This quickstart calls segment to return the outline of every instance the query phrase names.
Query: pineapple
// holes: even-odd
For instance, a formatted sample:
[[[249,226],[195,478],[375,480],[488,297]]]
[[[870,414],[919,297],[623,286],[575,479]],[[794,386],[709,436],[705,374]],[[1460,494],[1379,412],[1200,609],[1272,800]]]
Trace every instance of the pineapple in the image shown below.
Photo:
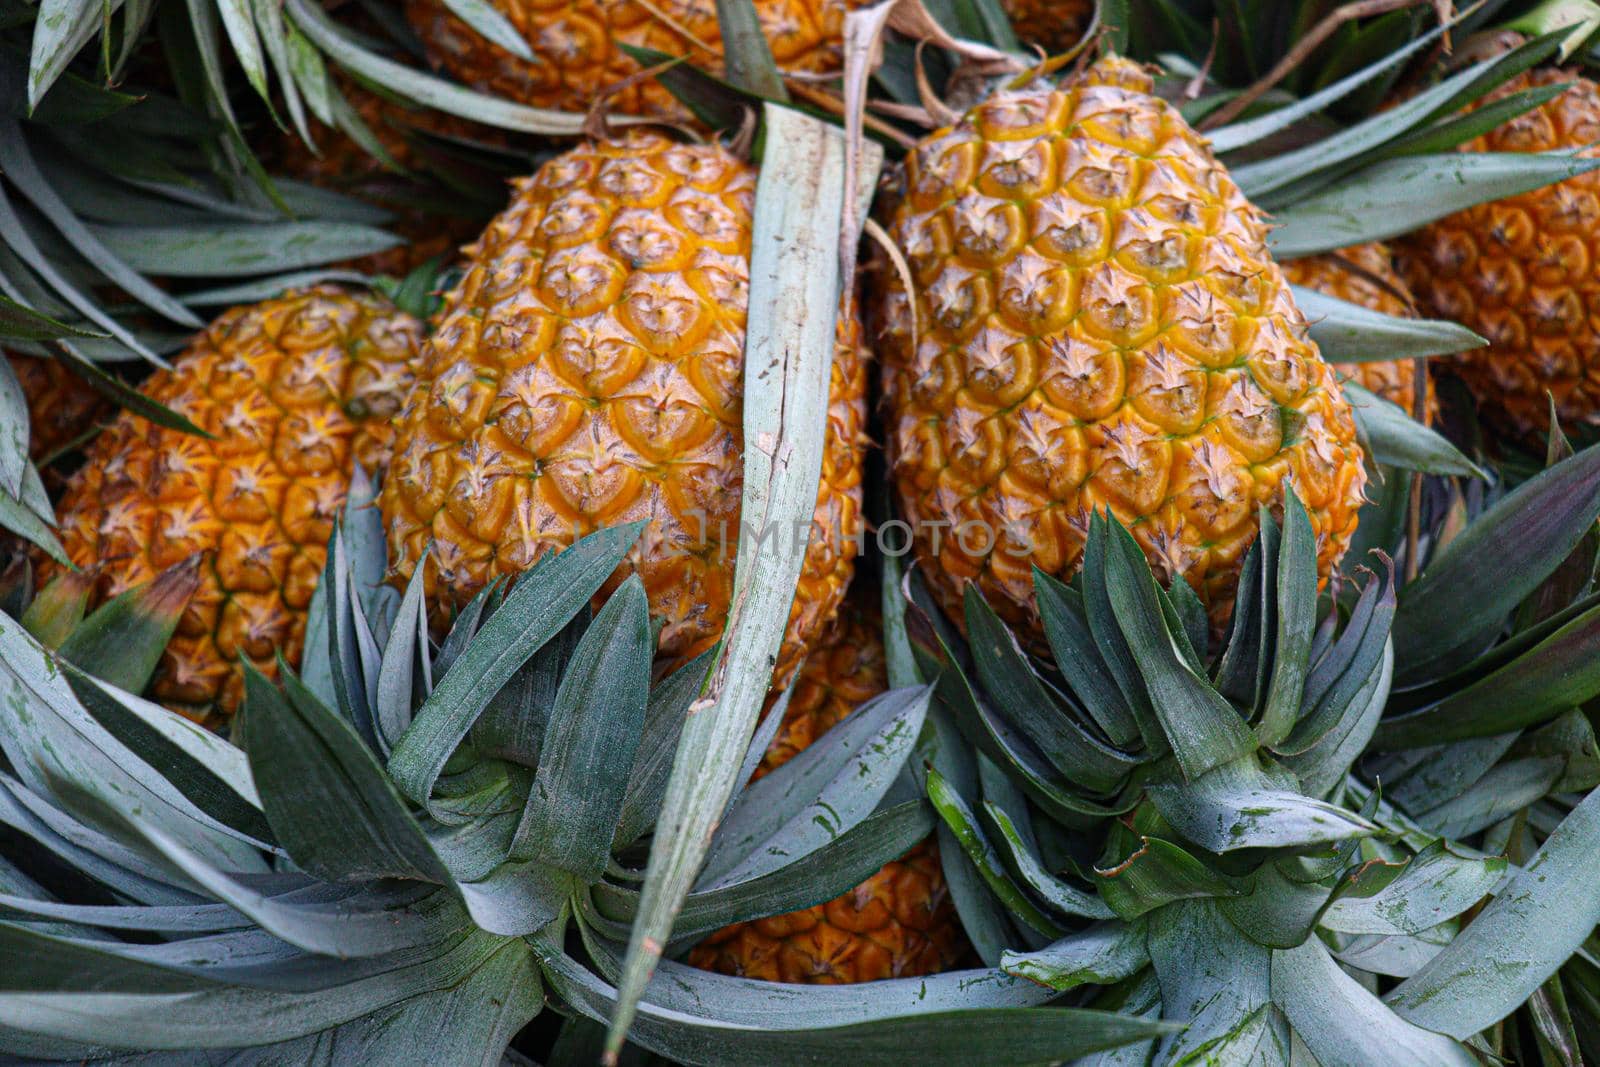
[[[931,838],[848,892],[829,902],[786,914],[732,925],[713,933],[691,952],[688,962],[697,967],[761,980],[818,984],[851,983],[938,973],[955,965],[968,950],[945,885],[935,841]],[[777,769],[856,708],[888,688],[884,651],[876,620],[847,607],[828,641],[809,656],[794,683],[795,689],[783,721],[752,780]]]
[[[1285,263],[1282,270],[1288,282],[1385,314],[1403,317],[1414,314],[1414,300],[1404,280],[1396,273],[1389,248],[1379,242],[1369,242],[1330,253]],[[1413,411],[1415,392],[1413,367],[1407,360],[1365,362],[1338,366],[1338,373],[1372,393],[1401,407],[1407,414]],[[1426,412],[1431,423],[1437,414],[1437,402],[1430,375],[1427,384]]]
[[[1106,508],[1129,526],[1163,579],[1186,578],[1219,626],[1228,618],[1243,554],[1256,537],[1259,505],[1279,506],[1291,481],[1311,512],[1322,576],[1327,576],[1353,536],[1366,479],[1352,415],[1265,246],[1266,227],[1204,143],[1169,104],[1150,95],[1150,78],[1132,63],[1112,57],[1063,88],[1001,93],[922,141],[907,158],[903,193],[889,211],[893,237],[907,255],[916,286],[916,338],[910,297],[894,276],[879,294],[890,455],[902,513],[913,529],[927,579],[947,612],[960,619],[963,585],[974,581],[1008,622],[1038,635],[1031,568],[1066,577],[1079,565],[1091,514]]]
[[[526,40],[538,61],[529,64],[491,43],[451,13],[441,0],[406,0],[406,15],[427,49],[430,60],[468,84],[490,94],[536,106],[574,111],[586,110],[604,97],[607,108],[634,114],[682,115],[682,109],[664,88],[649,78],[606,97],[604,91],[639,73],[642,68],[627,55],[622,46],[651,49],[716,69],[720,64],[722,47],[715,0],[670,0],[664,3],[636,0],[491,0],[491,6],[503,14]],[[808,72],[836,71],[842,68],[841,50],[844,15],[866,0],[752,0],[777,65],[785,71]]]
[[[358,196],[394,209],[398,218],[388,227],[408,243],[357,259],[346,265],[367,274],[403,276],[432,258],[449,257],[476,232],[477,223],[467,216],[438,214],[394,201],[392,183],[398,176],[344,132],[313,122],[318,151],[311,150],[294,130],[283,132],[277,147],[278,164],[287,175],[336,191]],[[337,78],[339,91],[396,164],[413,171],[427,162],[406,133],[411,129],[456,138],[483,136],[483,127],[432,109],[409,108],[364,88],[350,78]]]
[[[1002,5],[1019,41],[1027,45],[1037,46],[1050,54],[1057,54],[1068,50],[1079,41],[1094,16],[1094,0],[1003,0]]]
[[[715,144],[681,145],[658,133],[633,132],[619,139],[575,147],[516,185],[512,203],[467,251],[467,272],[446,299],[424,352],[421,378],[400,419],[395,464],[380,496],[394,575],[405,581],[431,544],[426,583],[431,603],[462,605],[491,580],[524,570],[542,555],[602,526],[649,519],[648,531],[629,556],[662,626],[659,651],[671,662],[697,655],[719,639],[729,604],[738,529],[742,450],[742,367],[754,169]],[[780,661],[780,675],[792,667],[831,617],[851,576],[859,526],[865,367],[854,321],[841,324],[833,371],[826,452],[810,542]]]
[[[111,405],[57,359],[39,358],[7,353],[6,358],[22,389],[27,402],[29,418],[29,456],[37,463],[43,463],[78,442],[93,429],[96,422],[111,412]]]
[[[207,556],[203,586],[190,603],[151,685],[153,697],[207,724],[221,725],[238,707],[244,682],[241,655],[270,677],[279,653],[292,665],[298,662],[308,608],[335,518],[343,502],[354,462],[373,472],[387,464],[397,414],[421,343],[422,324],[376,295],[350,293],[325,284],[226,312],[197,337],[170,371],[156,372],[143,387],[144,394],[190,419],[213,440],[162,428],[124,412],[92,444],[84,467],[72,477],[59,508],[62,544],[76,566],[100,565],[94,599],[106,600],[198,552]]]
[[[1600,212],[1600,174],[1592,171],[1562,182],[1473,207],[1426,226],[1396,243],[1403,273],[1426,311],[1460,321],[1490,340],[1489,346],[1458,357],[1450,364],[1472,391],[1488,424],[1499,432],[1527,445],[1541,442],[1547,432],[1551,397],[1563,426],[1600,428],[1600,328],[1591,317],[1600,295],[1593,263]],[[1572,81],[1572,89],[1463,145],[1462,151],[1543,152],[1578,149],[1592,157],[1600,134],[1600,85],[1552,68],[1539,68],[1513,79],[1478,103],[1487,103],[1530,88]]]

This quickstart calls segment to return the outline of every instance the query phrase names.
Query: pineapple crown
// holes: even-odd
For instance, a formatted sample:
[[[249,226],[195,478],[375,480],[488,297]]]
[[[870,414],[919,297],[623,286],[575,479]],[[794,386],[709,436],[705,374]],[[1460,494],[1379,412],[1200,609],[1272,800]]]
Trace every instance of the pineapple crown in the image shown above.
[[[0,673],[13,697],[0,721],[0,960],[0,1046],[9,1056],[100,1059],[147,1051],[246,1049],[296,1059],[331,1041],[373,1063],[420,1056],[431,1062],[485,1062],[552,998],[576,1018],[606,1019],[640,876],[631,866],[656,819],[679,729],[698,698],[703,662],[651,683],[653,636],[639,579],[623,581],[591,616],[589,605],[621,562],[639,527],[606,528],[468,604],[436,649],[427,631],[419,577],[402,594],[382,584],[384,543],[368,485],[358,479],[317,591],[311,654],[300,676],[284,671],[280,689],[252,670],[235,746],[131,694],[144,680],[128,670],[109,681],[83,669],[131,646],[147,677],[193,583],[189,564],[84,619],[70,576],[43,591],[24,616],[39,636],[63,639],[57,653],[21,625],[0,619]],[[932,690],[918,687],[888,692],[730,803],[676,932],[683,945],[722,925],[819,903],[847,889],[927,835],[933,823],[926,805],[893,789],[922,726]],[[893,1055],[908,1026],[930,1021],[950,1047],[974,1055],[995,1021],[1026,1014],[1011,1038],[1020,1059],[1083,1054],[1165,1033],[1167,1025],[1074,1007],[1030,1012],[1053,994],[994,968],[884,984],[870,1002],[839,994],[794,999],[784,987],[707,973],[668,960],[648,989],[632,1040],[678,1060],[758,1064],[780,1050],[827,1050],[846,1037],[867,1053]],[[780,706],[748,749],[746,779],[782,715]]]
[[[1202,1051],[1303,1045],[1325,1063],[1358,1049],[1354,1062],[1471,1063],[1474,1037],[1521,1007],[1555,971],[1586,989],[1594,973],[1580,949],[1600,917],[1595,901],[1573,904],[1583,853],[1600,841],[1600,800],[1579,798],[1600,783],[1593,728],[1576,706],[1600,693],[1600,672],[1589,661],[1600,613],[1592,598],[1600,448],[1555,463],[1496,502],[1446,545],[1432,545],[1421,578],[1396,594],[1389,560],[1319,603],[1310,526],[1291,491],[1278,524],[1266,513],[1241,577],[1230,634],[1214,645],[1200,603],[1180,576],[1163,590],[1131,533],[1110,517],[1090,522],[1082,570],[1070,585],[1034,573],[1049,655],[1030,656],[969,588],[963,643],[919,602],[888,589],[889,609],[906,620],[900,679],[912,668],[938,680],[931,722],[966,742],[936,745],[923,785],[941,818],[953,894],[980,955],[1006,972],[1142,1017],[1187,1021],[1187,1030],[1145,1047],[1155,1063],[1179,1063]],[[1478,970],[1482,958],[1516,962],[1490,981]],[[1490,590],[1468,577],[1494,569],[1504,577]],[[1506,816],[1532,803],[1537,827]]]

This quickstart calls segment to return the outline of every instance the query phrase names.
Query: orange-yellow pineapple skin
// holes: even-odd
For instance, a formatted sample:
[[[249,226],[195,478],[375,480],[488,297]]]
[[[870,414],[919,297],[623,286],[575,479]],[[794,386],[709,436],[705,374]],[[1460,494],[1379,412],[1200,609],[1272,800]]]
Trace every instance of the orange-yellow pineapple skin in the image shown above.
[[[850,891],[826,903],[790,913],[732,925],[710,935],[690,953],[689,963],[701,968],[754,979],[809,984],[839,984],[921,976],[951,969],[969,953],[942,874],[936,843],[930,838]],[[831,637],[809,657],[794,682],[795,689],[779,731],[753,777],[758,778],[778,768],[862,704],[887,689],[885,656],[876,621],[847,604]]]
[[[1001,93],[922,141],[907,157],[903,188],[888,221],[914,276],[920,334],[913,339],[911,304],[897,277],[887,271],[880,298],[890,457],[902,516],[912,527],[924,573],[945,609],[959,621],[963,585],[973,581],[1008,622],[1038,636],[1031,567],[1066,578],[1079,566],[1091,514],[1106,508],[1130,528],[1160,575],[1186,577],[1219,625],[1229,616],[1243,554],[1256,537],[1259,505],[1280,506],[1290,481],[1310,513],[1324,577],[1343,553],[1356,526],[1366,476],[1350,411],[1266,247],[1262,217],[1175,109],[1149,93],[1149,78],[1126,60],[1102,60],[1062,89]]]
[[[1395,268],[1390,249],[1380,242],[1368,242],[1327,254],[1300,259],[1282,264],[1286,281],[1385,314],[1402,317],[1415,315],[1413,296]],[[1334,365],[1341,379],[1349,380],[1411,413],[1415,398],[1414,371],[1410,360],[1393,360]],[[1437,402],[1431,376],[1427,380],[1426,412],[1430,423],[1437,416]]]
[[[1002,0],[1002,5],[1020,42],[1038,47],[1053,55],[1068,50],[1078,42],[1089,25],[1094,13],[1094,0]]]
[[[719,639],[730,600],[741,498],[743,353],[755,170],[716,144],[682,145],[655,133],[637,131],[619,139],[574,147],[516,185],[511,204],[467,251],[468,270],[446,299],[425,349],[423,375],[402,416],[394,468],[381,496],[393,574],[407,580],[431,542],[425,582],[435,604],[462,604],[494,577],[519,573],[541,556],[601,527],[648,519],[648,526],[613,582],[639,572],[661,627],[660,652],[672,662],[696,655]],[[779,664],[780,676],[814,643],[850,582],[859,528],[865,380],[858,326],[843,324],[833,363],[825,454],[811,537]]]
[[[478,228],[476,221],[463,216],[437,214],[392,201],[384,188],[398,176],[343,131],[327,127],[310,119],[317,149],[314,153],[294,130],[282,132],[278,149],[279,165],[286,174],[325,188],[370,200],[392,210],[396,218],[385,227],[408,243],[354,260],[346,266],[370,274],[402,276],[436,256],[447,262],[461,244],[469,241]],[[395,163],[408,170],[416,170],[426,162],[407,132],[420,131],[440,136],[482,140],[486,128],[432,109],[409,108],[366,89],[351,79],[340,76],[337,87],[364,124],[371,130]]]
[[[6,358],[20,385],[27,402],[29,418],[29,456],[36,462],[43,461],[80,439],[113,410],[110,404],[58,360],[7,353]]]
[[[1486,420],[1498,433],[1535,446],[1548,434],[1550,395],[1564,427],[1576,431],[1600,429],[1600,324],[1593,315],[1600,301],[1600,173],[1589,172],[1555,184],[1468,209],[1432,223],[1396,243],[1402,269],[1424,310],[1462,323],[1489,339],[1489,346],[1453,358],[1450,366],[1470,387]],[[1587,79],[1546,67],[1523,74],[1488,95],[1479,104],[1534,87],[1573,81],[1573,88],[1462,146],[1465,152],[1541,152],[1579,149],[1582,156],[1595,156],[1600,135],[1600,86]]]
[[[406,15],[427,49],[430,60],[464,82],[490,94],[536,106],[571,111],[586,111],[609,88],[639,73],[642,68],[629,57],[622,46],[652,49],[718,71],[723,50],[714,0],[489,0],[525,39],[538,62],[528,63],[485,39],[452,14],[440,0],[407,0]],[[777,65],[786,72],[840,71],[844,15],[866,0],[752,0]],[[643,80],[606,99],[607,109],[632,114],[681,115],[682,107],[653,79]]]
[[[101,563],[95,601],[107,599],[200,552],[205,556],[202,587],[190,602],[151,684],[153,698],[208,724],[219,725],[238,708],[242,694],[241,652],[270,677],[276,675],[275,654],[296,665],[301,651],[306,614],[355,462],[374,473],[388,462],[397,414],[421,345],[422,324],[378,296],[319,286],[227,311],[196,337],[171,370],[154,373],[141,390],[215,436],[213,440],[169,430],[124,412],[95,440],[58,507],[62,545],[78,567]]]

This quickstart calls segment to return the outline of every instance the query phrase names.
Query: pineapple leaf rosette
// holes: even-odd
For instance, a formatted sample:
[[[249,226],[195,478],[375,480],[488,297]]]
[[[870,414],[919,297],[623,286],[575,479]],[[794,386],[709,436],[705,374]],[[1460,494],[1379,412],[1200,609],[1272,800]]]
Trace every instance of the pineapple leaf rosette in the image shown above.
[[[1381,808],[1418,848],[1440,837],[1524,864],[1593,787],[1593,731],[1585,708],[1595,695],[1586,668],[1593,640],[1585,613],[1593,572],[1593,493],[1584,452],[1574,461],[1562,430],[1591,441],[1586,369],[1594,347],[1585,322],[1564,312],[1583,300],[1588,259],[1565,254],[1586,231],[1587,173],[1468,208],[1380,245],[1364,245],[1289,263],[1290,279],[1383,311],[1406,304],[1481,331],[1489,346],[1432,364],[1452,402],[1442,421],[1450,436],[1502,461],[1483,482],[1428,478],[1413,504],[1405,479],[1387,478],[1364,509],[1355,545],[1382,547],[1423,577],[1400,591],[1396,638],[1398,672],[1389,709],[1351,783],[1355,798],[1381,786]],[[1466,10],[1452,27],[1456,54],[1394,74],[1400,104],[1426,87],[1460,77],[1478,61],[1527,47],[1525,35],[1564,31],[1560,49],[1477,101],[1460,120],[1475,133],[1457,151],[1478,155],[1590,151],[1594,88],[1580,67],[1556,66],[1592,48],[1593,4],[1488,4]],[[1486,1048],[1512,1061],[1592,1055],[1595,1004],[1587,943],[1542,986],[1508,987],[1526,999],[1519,1012],[1485,1035]],[[1425,31],[1419,11],[1405,9],[1370,22],[1341,24],[1281,85],[1307,93],[1342,74],[1376,47],[1395,47]],[[1263,32],[1248,38],[1224,33],[1209,78],[1240,88],[1284,58],[1298,33],[1327,13],[1287,5],[1259,12]],[[1438,423],[1442,416],[1430,395],[1424,408],[1391,380],[1366,380],[1381,364],[1365,363],[1360,384]],[[1388,957],[1392,979],[1410,979],[1435,952],[1431,949],[1404,962]],[[1168,38],[1139,46],[1200,61],[1205,53]],[[1579,908],[1575,927],[1547,951],[1563,957],[1589,930]],[[1339,117],[1350,124],[1372,106],[1357,93]],[[1409,986],[1419,991],[1450,969],[1438,965]],[[1171,9],[1143,26],[1173,28]],[[1415,535],[1406,535],[1406,513],[1420,513]],[[1435,1010],[1451,998],[1435,989]],[[1234,48],[1256,50],[1245,64]],[[1455,543],[1469,520],[1474,534]],[[1264,96],[1251,113],[1271,109]]]
[[[41,634],[69,630],[57,653],[8,618],[0,638],[10,709],[0,739],[7,769],[0,776],[0,957],[0,1045],[10,1057],[101,1061],[202,1049],[283,1063],[334,1048],[340,1061],[492,1062],[548,999],[573,1016],[606,1017],[622,931],[596,911],[596,898],[633,893],[630,858],[661,800],[672,742],[698,689],[699,673],[685,668],[651,683],[652,636],[640,581],[630,578],[593,613],[588,602],[621,560],[638,527],[608,529],[581,541],[516,581],[488,589],[436,648],[428,639],[418,580],[401,596],[365,580],[384,563],[381,532],[360,496],[331,543],[312,625],[329,651],[303,678],[285,672],[280,689],[252,670],[236,747],[91,673],[96,647],[159,651],[193,575],[164,576],[120,607],[64,628],[61,590],[40,598],[30,620]],[[691,1062],[768,1063],[773,1054],[851,1046],[880,1057],[902,1046],[908,1025],[927,1026],[948,1057],[975,1056],[1001,1019],[1018,1059],[1067,1058],[1162,1033],[1163,1026],[1098,1010],[1043,1008],[1051,992],[991,969],[884,983],[871,1001],[822,993],[796,1002],[775,985],[664,963],[631,1038],[644,1047]],[[931,693],[925,688],[888,692],[732,804],[712,847],[724,872],[688,899],[700,930],[813,903],[858,882],[929,831],[929,811],[912,798],[881,805],[915,739]],[[835,836],[819,837],[806,814],[825,804],[841,821]],[[431,782],[419,800],[406,795],[416,780]]]
[[[1349,776],[1354,762],[1393,724],[1396,595],[1386,559],[1365,581],[1346,612],[1316,598],[1312,534],[1303,509],[1291,496],[1281,531],[1267,518],[1247,561],[1230,634],[1216,643],[1192,591],[1161,588],[1125,527],[1098,519],[1091,530],[1083,570],[1070,585],[1035,572],[1050,655],[1029,657],[977,592],[967,594],[964,643],[929,609],[905,601],[908,665],[938,680],[936,712],[958,735],[939,748],[924,783],[942,819],[941,842],[971,865],[952,871],[952,891],[978,951],[1006,971],[1064,991],[1096,987],[1083,1001],[1188,1024],[1184,1032],[1150,1044],[1136,1062],[1177,1063],[1192,1055],[1259,1055],[1286,1064],[1297,1045],[1326,1062],[1476,1063],[1468,1045],[1533,996],[1589,935],[1600,913],[1581,887],[1583,855],[1596,844],[1595,801],[1573,798],[1519,858],[1463,843],[1468,825],[1419,824],[1396,812],[1379,787]],[[1562,767],[1593,767],[1581,740],[1547,762]],[[1518,525],[1490,515],[1480,536],[1533,529],[1525,513]],[[1420,591],[1401,614],[1438,608]],[[1478,962],[1489,956],[1509,964],[1487,977]],[[1590,525],[1600,501],[1589,492]]]

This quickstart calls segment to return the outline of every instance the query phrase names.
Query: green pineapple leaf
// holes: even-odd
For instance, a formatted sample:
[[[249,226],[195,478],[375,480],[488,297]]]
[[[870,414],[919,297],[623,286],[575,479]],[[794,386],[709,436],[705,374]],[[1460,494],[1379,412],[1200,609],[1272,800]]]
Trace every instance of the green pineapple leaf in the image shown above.
[[[442,0],[445,6],[473,30],[506,51],[526,62],[537,62],[528,43],[502,11],[484,0]]]
[[[98,338],[108,336],[97,331],[83,329],[42,314],[0,293],[0,336],[27,341],[43,341],[64,338]]]
[[[1258,1048],[1275,1050],[1262,1054],[1288,1060],[1288,1023],[1272,1011],[1270,997],[1272,950],[1255,942],[1230,923],[1213,900],[1180,900],[1153,913],[1149,919],[1149,952],[1160,985],[1164,1016],[1189,1020],[1186,1029],[1165,1039],[1158,1053],[1158,1062],[1177,1063],[1198,1055],[1221,1062],[1247,1057]]]
[[[153,580],[111,598],[71,631],[57,649],[65,659],[91,671],[104,681],[135,694],[143,691],[152,677],[167,646],[200,583],[200,570],[204,558],[197,554],[163,572]]]
[[[1026,661],[1019,645],[975,588],[969,584],[965,593],[967,630],[976,673],[998,707],[1037,750],[1045,756],[1061,775],[1095,793],[1112,792],[1138,762],[1097,739],[1086,726],[1076,722],[1071,712],[1049,692]]]
[[[1440,1067],[1471,1067],[1480,1061],[1458,1042],[1401,1019],[1355,979],[1341,969],[1322,943],[1312,938],[1296,948],[1275,953],[1271,964],[1271,991],[1273,999],[1312,1054],[1334,1062],[1410,1062],[1436,1064]]]
[[[96,570],[66,570],[52,578],[31,601],[18,618],[22,626],[41,644],[56,650],[83,620],[98,577]]]
[[[286,692],[281,693],[251,665],[247,664],[243,738],[254,778],[263,793],[263,810],[277,837],[298,866],[328,881],[387,877],[447,884],[451,878],[373,755],[353,729],[281,666]]]
[[[1005,975],[964,973],[877,984],[872,997],[860,997],[858,989],[808,990],[808,995],[779,1004],[769,995],[752,997],[759,985],[662,962],[630,1032],[632,1039],[670,1058],[693,1059],[710,1055],[731,1061],[780,1062],[799,1055],[898,1059],[912,1046],[931,1057],[957,1062],[992,1059],[1002,1062],[1027,1062],[1073,1057],[1171,1032],[1173,1025],[1080,1008],[1016,1005],[1019,991],[1038,1006],[1051,992]],[[616,1011],[616,989],[556,949],[540,948],[550,986],[567,1003],[594,1020],[605,1022]],[[717,1004],[720,1018],[708,1018],[703,1005]]]
[[[373,702],[374,726],[383,751],[390,752],[410,724],[414,707],[432,691],[427,612],[424,600],[427,557],[426,550],[409,580],[382,652]],[[307,649],[311,647],[309,623]]]
[[[61,666],[82,708],[109,735],[150,768],[158,768],[167,782],[205,817],[259,847],[276,850],[275,838],[265,816],[243,752],[217,735],[157,705],[118,689],[66,661]]]
[[[723,54],[728,80],[733,84],[765,99],[780,103],[789,103],[789,96],[767,40],[757,11],[751,0],[716,0],[716,12],[723,45]]]
[[[416,803],[431,807],[431,789],[451,754],[495,694],[535,650],[557,634],[574,613],[584,606],[621,563],[624,555],[639,533],[641,524],[607,528],[585,538],[558,555],[548,556],[521,578],[472,643],[444,673],[393,751],[389,771],[406,795]]]
[[[1341,389],[1349,403],[1364,447],[1374,463],[1402,470],[1488,479],[1489,473],[1470,460],[1442,435],[1418,422],[1392,402],[1369,392],[1353,382],[1346,382]]]
[[[641,740],[621,808],[614,847],[619,848],[635,843],[646,830],[655,823],[666,788],[679,735],[692,703],[698,698],[714,653],[708,651],[670,674],[652,689],[647,707]]]
[[[926,688],[892,691],[871,700],[779,768],[745,788],[715,831],[696,889],[709,890],[761,876],[817,850],[870,815],[890,789],[922,729],[931,691]]]
[[[1041,570],[1033,568],[1034,589],[1044,629],[1056,664],[1089,713],[1115,746],[1129,746],[1139,737],[1138,726],[1116,682],[1102,671],[1093,653],[1094,643],[1079,590],[1069,587]]]
[[[1446,948],[1384,998],[1396,1013],[1419,1026],[1463,1039],[1500,1021],[1533,995],[1600,922],[1600,901],[1592,891],[1590,867],[1595,849],[1600,846],[1600,793],[1591,793],[1555,830],[1536,854]],[[1493,960],[1496,966],[1484,967],[1484,960]]]
[[[140,822],[174,834],[204,858],[245,872],[265,869],[256,845],[200,808],[170,776],[135,753],[90,714],[76,696],[70,674],[62,670],[61,661],[9,619],[0,619],[0,677],[13,697],[6,715],[0,715],[0,748],[24,792],[48,799],[59,782],[113,806],[138,810]]]
[[[1305,287],[1291,286],[1296,304],[1310,322],[1310,332],[1324,359],[1332,363],[1356,363],[1454,354],[1487,345],[1488,341],[1454,321],[1399,317],[1383,314]]]
[[[1058,992],[1064,992],[1085,984],[1111,985],[1134,976],[1149,964],[1146,929],[1141,921],[1125,922],[1114,920],[1091,926],[1081,932],[1063,937],[1045,948],[1031,953],[1008,952],[1000,965],[1006,973],[1038,983]]]
[[[1386,718],[1379,728],[1377,742],[1386,749],[1416,747],[1504,733],[1546,722],[1600,693],[1600,665],[1596,665],[1593,650],[1600,637],[1600,607],[1594,607],[1573,619],[1515,660],[1479,680],[1421,708]]]
[[[1600,515],[1600,448],[1591,448],[1537,475],[1500,500],[1426,566],[1420,578],[1402,590],[1395,623],[1397,681],[1410,684],[1439,679],[1485,651],[1510,614],[1575,547]],[[1475,577],[1495,573],[1496,581],[1487,587]]]
[[[1460,854],[1443,839],[1427,847],[1405,864],[1365,864],[1341,884],[1341,889],[1323,911],[1319,921],[1327,929],[1341,933],[1366,935],[1421,934],[1438,925],[1438,916],[1462,914],[1497,890],[1508,868],[1504,857],[1483,857]]]
[[[1572,178],[1600,167],[1600,161],[1562,153],[1545,155],[1483,152],[1418,155],[1377,162],[1335,186],[1302,198],[1277,210],[1269,243],[1275,257],[1294,259],[1360,243],[1391,238],[1480,203],[1496,200]]]
[[[1216,767],[1241,759],[1255,748],[1257,741],[1237,711],[1178,655],[1159,606],[1156,583],[1139,545],[1119,522],[1100,526],[1105,533],[1105,563],[1108,592],[1122,634],[1142,676],[1155,713],[1185,778],[1197,779]]]
[[[1239,121],[1213,130],[1209,134],[1215,152],[1221,154],[1237,150],[1259,142],[1319,113],[1342,98],[1387,72],[1398,68],[1423,48],[1439,39],[1447,29],[1442,25],[1386,55],[1378,61],[1347,76],[1305,97],[1255,118]],[[1190,54],[1204,54],[1203,48]]]
[[[598,881],[610,860],[610,846],[627,785],[626,775],[634,763],[646,713],[649,667],[654,645],[643,582],[633,574],[611,595],[578,642],[552,703],[542,740],[536,775],[510,848],[513,860],[532,860],[573,873],[586,882]]]
[[[849,891],[879,871],[888,859],[902,855],[926,839],[934,824],[926,806],[915,801],[884,807],[804,856],[741,880],[725,880],[723,884],[690,893],[674,927],[675,942],[686,943],[728,925],[783,914],[821,904]],[[640,893],[635,889],[604,881],[593,888],[597,913],[590,921],[609,920],[615,936],[624,937],[638,913]]]
[[[1132,921],[1180,900],[1229,897],[1242,893],[1241,888],[1207,867],[1182,846],[1161,838],[1142,835],[1129,843],[1137,846],[1124,857],[1111,857],[1114,861],[1095,871],[1097,888],[1114,914],[1126,921]]]

